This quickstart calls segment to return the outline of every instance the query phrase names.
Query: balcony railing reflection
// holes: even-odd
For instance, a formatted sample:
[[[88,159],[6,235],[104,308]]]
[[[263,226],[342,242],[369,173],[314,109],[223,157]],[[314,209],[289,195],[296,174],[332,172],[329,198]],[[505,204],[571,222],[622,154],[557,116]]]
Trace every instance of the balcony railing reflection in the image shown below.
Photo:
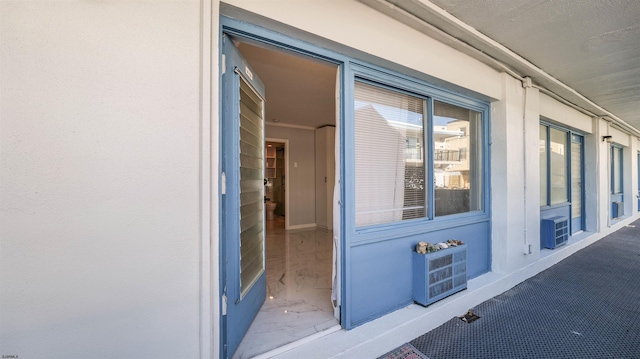
[[[458,150],[436,150],[434,154],[434,161],[456,162],[460,161],[460,151]]]

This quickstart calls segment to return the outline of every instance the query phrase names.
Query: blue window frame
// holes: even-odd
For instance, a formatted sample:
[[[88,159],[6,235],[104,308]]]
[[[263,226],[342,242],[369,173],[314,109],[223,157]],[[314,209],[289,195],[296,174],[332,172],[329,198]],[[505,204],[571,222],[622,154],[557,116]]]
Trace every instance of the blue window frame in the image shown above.
[[[391,226],[406,222],[424,222],[449,217],[487,216],[488,190],[486,186],[488,179],[488,104],[483,102],[441,90],[405,77],[385,71],[352,65],[354,93],[353,108],[354,120],[355,224],[357,228],[385,225]]]
[[[551,125],[545,122],[541,122],[540,127],[540,203],[541,207],[560,205],[570,202],[570,154],[571,156],[570,145],[571,131],[563,128]]]
[[[541,118],[539,130],[540,178],[540,202],[541,218],[548,218],[556,216],[562,216],[570,219],[572,234],[584,229],[585,216],[584,199],[584,151],[583,147],[584,139],[583,135],[566,128],[547,122],[548,120]]]

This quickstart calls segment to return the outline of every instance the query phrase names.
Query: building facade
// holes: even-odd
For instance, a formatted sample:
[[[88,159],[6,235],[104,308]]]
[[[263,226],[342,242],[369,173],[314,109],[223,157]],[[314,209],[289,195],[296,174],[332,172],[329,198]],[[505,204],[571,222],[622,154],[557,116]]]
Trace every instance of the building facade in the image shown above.
[[[638,218],[640,132],[624,123],[590,115],[583,107],[563,101],[562,94],[529,82],[525,73],[504,70],[498,63],[442,41],[358,1],[205,1],[167,2],[1,2],[1,95],[0,342],[1,354],[27,358],[50,357],[194,358],[231,357],[264,301],[266,293],[262,164],[252,165],[251,148],[262,148],[267,140],[286,143],[285,165],[286,228],[293,230],[319,226],[329,229],[333,241],[331,299],[339,329],[318,336],[280,354],[324,357],[337,354],[381,354],[508,289]],[[329,111],[321,116],[310,111],[290,116],[301,120],[285,126],[268,116],[275,90],[269,83],[265,50],[321,63],[329,93]],[[413,304],[411,252],[418,241],[440,242],[461,239],[468,245],[468,289],[426,308]],[[545,225],[554,218],[566,219],[567,243],[550,250]],[[327,124],[334,128],[328,145],[319,147],[315,131]],[[330,165],[318,167],[319,148],[333,158]],[[312,81],[296,73],[278,79],[283,82]],[[264,161],[264,151],[255,150],[255,158]],[[292,97],[286,106],[293,108],[300,99]],[[320,125],[307,125],[314,115]]]

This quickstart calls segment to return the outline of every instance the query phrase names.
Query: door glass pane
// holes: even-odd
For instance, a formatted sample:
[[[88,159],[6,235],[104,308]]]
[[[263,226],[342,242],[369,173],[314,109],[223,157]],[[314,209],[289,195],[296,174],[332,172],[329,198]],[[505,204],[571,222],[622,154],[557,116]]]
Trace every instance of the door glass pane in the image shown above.
[[[241,298],[247,292],[263,272],[265,267],[264,258],[264,161],[264,137],[263,126],[264,102],[240,76],[240,193],[240,280]]]
[[[426,217],[426,201],[424,156],[424,126],[425,100],[402,93],[363,83],[355,82],[355,168],[356,226],[362,226]]]
[[[582,142],[572,142],[571,145],[571,192],[572,218],[579,218],[582,214]]]
[[[567,133],[550,127],[550,165],[551,205],[566,202],[568,201],[567,180]]]
[[[548,127],[540,124],[540,137],[539,141],[540,163],[540,205],[544,206],[548,205],[547,200],[548,185],[547,178],[548,173],[547,172],[548,167],[547,158],[547,135]]]
[[[479,112],[434,100],[433,138],[434,149],[435,216],[438,216],[482,210],[482,116]]]

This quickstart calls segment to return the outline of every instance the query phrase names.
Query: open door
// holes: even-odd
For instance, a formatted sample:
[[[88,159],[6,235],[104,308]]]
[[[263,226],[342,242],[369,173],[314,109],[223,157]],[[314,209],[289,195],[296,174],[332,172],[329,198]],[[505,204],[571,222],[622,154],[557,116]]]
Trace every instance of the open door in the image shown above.
[[[264,87],[238,50],[229,36],[225,35],[223,39],[222,78],[222,162],[221,187],[222,199],[221,284],[221,357],[228,358],[232,356],[263,303],[266,295],[265,252],[264,165]]]

